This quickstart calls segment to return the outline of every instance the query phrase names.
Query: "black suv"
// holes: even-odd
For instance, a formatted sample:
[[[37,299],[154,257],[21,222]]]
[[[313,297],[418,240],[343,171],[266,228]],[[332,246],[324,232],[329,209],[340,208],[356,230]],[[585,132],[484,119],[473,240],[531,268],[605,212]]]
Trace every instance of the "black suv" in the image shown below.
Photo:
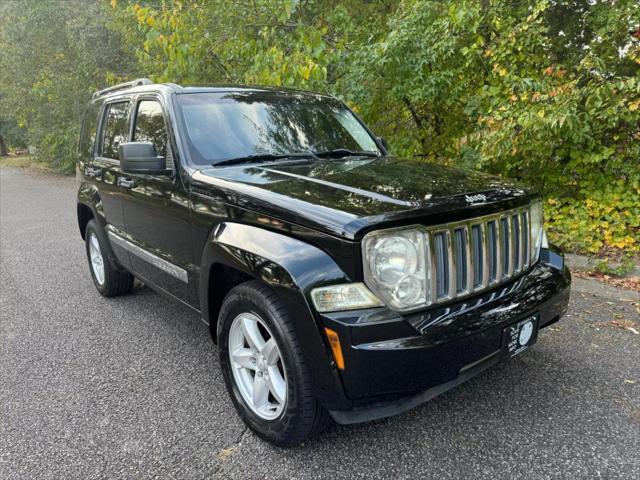
[[[104,297],[130,293],[135,279],[193,309],[210,326],[228,391],[243,420],[262,438],[282,446],[298,444],[324,428],[332,419],[344,425],[395,415],[450,389],[499,361],[521,353],[536,341],[538,330],[559,320],[567,308],[571,280],[561,254],[548,245],[542,225],[541,199],[521,186],[483,174],[394,157],[349,108],[330,96],[295,91],[247,87],[184,87],[141,79],[97,92],[88,107],[81,132],[77,170],[77,215],[95,286]]]

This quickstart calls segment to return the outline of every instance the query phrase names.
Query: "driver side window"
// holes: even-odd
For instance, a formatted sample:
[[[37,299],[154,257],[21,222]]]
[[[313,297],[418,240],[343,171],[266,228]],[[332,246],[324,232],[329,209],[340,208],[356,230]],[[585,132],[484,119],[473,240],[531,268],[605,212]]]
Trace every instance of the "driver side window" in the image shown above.
[[[133,136],[133,141],[138,142],[149,142],[153,144],[156,151],[156,155],[167,158],[167,131],[161,105],[158,101],[152,100],[143,100],[138,103],[135,119],[135,124]]]

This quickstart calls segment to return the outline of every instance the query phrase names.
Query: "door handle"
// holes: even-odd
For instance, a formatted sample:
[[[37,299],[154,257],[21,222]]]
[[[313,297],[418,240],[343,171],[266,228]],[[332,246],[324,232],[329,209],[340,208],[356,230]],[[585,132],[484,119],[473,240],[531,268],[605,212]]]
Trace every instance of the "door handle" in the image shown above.
[[[118,181],[118,185],[125,188],[134,188],[137,184],[136,180],[132,179],[127,179],[119,176]]]
[[[102,169],[100,168],[87,167],[85,170],[85,175],[88,177],[93,178],[97,177],[102,174]]]

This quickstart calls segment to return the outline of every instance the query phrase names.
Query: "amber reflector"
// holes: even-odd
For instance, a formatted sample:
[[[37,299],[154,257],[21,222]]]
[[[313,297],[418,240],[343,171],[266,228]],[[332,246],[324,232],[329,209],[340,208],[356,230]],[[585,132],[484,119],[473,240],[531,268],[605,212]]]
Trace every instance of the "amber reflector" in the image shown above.
[[[334,331],[330,329],[325,327],[325,333],[327,337],[337,366],[340,370],[344,370],[345,366],[338,334]]]

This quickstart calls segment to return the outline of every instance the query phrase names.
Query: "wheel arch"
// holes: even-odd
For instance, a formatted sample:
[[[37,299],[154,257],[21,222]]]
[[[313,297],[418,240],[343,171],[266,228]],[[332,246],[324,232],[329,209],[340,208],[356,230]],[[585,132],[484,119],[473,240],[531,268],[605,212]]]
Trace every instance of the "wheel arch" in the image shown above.
[[[97,187],[89,182],[82,182],[79,187],[77,197],[77,218],[78,226],[82,239],[86,241],[85,234],[87,224],[92,220],[94,220],[98,228],[104,234],[106,246],[105,247],[108,260],[114,266],[119,269],[123,268],[113,250],[113,248],[106,233],[106,229],[107,223]]]
[[[82,239],[85,240],[86,227],[90,220],[94,219],[95,215],[92,209],[88,205],[81,203],[77,203],[77,217],[78,225]]]
[[[300,240],[254,226],[231,222],[222,222],[214,228],[206,241],[201,261],[200,272],[201,305],[204,319],[213,326],[213,322],[217,322],[217,309],[224,296],[234,286],[247,280],[258,279],[280,292],[285,292],[299,303],[309,307],[309,294],[312,289],[320,285],[351,281],[328,254],[316,247]]]
[[[105,228],[106,222],[99,193],[96,186],[87,182],[82,182],[79,186],[77,196],[77,219],[81,237],[85,240],[85,234],[86,226],[91,219],[95,219],[99,226]]]
[[[304,343],[306,359],[315,377],[318,398],[326,405],[335,405],[336,401],[343,405],[347,402],[338,373],[331,366],[331,355],[322,331],[321,321],[310,306],[310,293],[312,289],[322,285],[351,281],[327,253],[314,246],[300,240],[254,226],[231,222],[223,222],[213,229],[204,247],[200,269],[200,294],[202,317],[209,325],[212,336],[215,342],[219,333],[218,314],[225,295],[236,285],[245,281],[259,279],[275,291],[292,318],[297,337]]]
[[[229,292],[237,285],[247,282],[256,278],[248,273],[237,268],[223,263],[217,262],[209,266],[208,280],[206,284],[206,301],[207,309],[204,315],[207,322],[211,327],[211,333],[215,343],[217,340],[217,319],[224,299]]]

